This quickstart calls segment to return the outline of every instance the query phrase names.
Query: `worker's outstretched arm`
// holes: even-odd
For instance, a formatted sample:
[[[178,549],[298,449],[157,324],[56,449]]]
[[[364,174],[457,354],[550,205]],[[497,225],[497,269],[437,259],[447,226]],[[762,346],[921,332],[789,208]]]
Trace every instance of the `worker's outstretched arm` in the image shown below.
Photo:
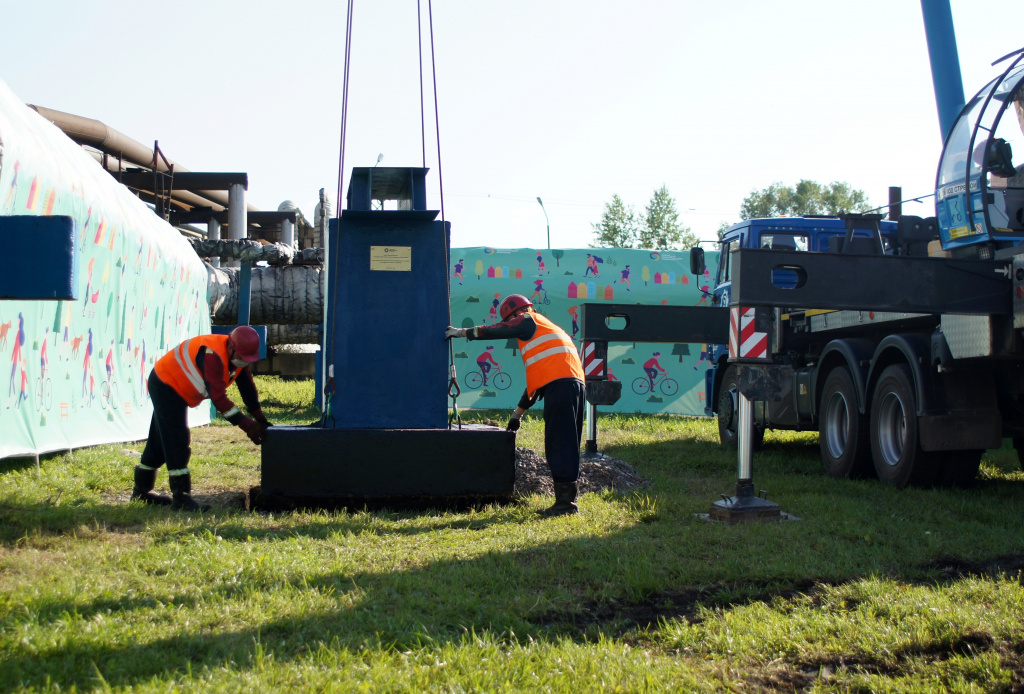
[[[526,341],[532,338],[536,331],[536,323],[530,313],[523,313],[493,325],[480,325],[467,328],[456,328],[448,325],[445,334],[445,339],[451,339],[457,337],[464,337],[470,340],[514,339]]]
[[[227,384],[224,378],[224,365],[219,356],[215,353],[208,351],[201,351],[196,363],[201,369],[208,388],[211,400],[218,411],[227,421],[243,430],[254,444],[258,445],[263,443],[265,428],[249,417],[245,416],[227,395]],[[249,373],[249,382],[255,394],[255,387]],[[258,410],[258,399],[255,400]],[[246,402],[247,408],[250,403]]]
[[[242,400],[253,419],[258,422],[264,430],[273,425],[267,419],[262,410],[257,390],[250,369],[248,367],[240,373],[235,382],[238,387]]]

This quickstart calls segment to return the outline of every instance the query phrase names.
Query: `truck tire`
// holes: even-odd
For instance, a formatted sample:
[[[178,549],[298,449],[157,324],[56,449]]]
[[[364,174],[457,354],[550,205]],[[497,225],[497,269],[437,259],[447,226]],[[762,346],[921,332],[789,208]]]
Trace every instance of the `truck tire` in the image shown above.
[[[866,417],[860,414],[857,404],[857,394],[852,376],[847,366],[833,368],[826,378],[821,398],[819,412],[819,440],[822,459],[826,473],[831,477],[860,479],[868,476],[872,473],[869,429]]]
[[[941,461],[940,454],[927,454],[920,447],[912,376],[906,364],[893,364],[883,370],[875,387],[871,402],[870,419],[870,439],[875,471],[881,481],[902,488],[909,484],[925,486],[934,481],[937,466]]]
[[[718,427],[721,444],[726,447],[737,448],[738,440],[736,431],[738,417],[736,407],[738,395],[738,369],[734,366],[729,366],[726,370],[722,382],[716,411]],[[764,404],[760,402],[754,402],[754,418],[752,450],[758,450],[763,443],[764,431],[763,420]]]

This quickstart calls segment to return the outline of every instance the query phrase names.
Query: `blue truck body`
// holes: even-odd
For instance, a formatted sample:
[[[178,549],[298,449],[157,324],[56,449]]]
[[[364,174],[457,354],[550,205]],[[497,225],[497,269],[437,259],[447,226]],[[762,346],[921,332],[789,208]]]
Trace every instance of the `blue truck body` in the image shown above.
[[[725,308],[729,306],[732,283],[730,263],[732,252],[740,248],[807,251],[817,253],[830,252],[830,243],[833,251],[846,234],[846,224],[841,218],[817,216],[750,219],[731,226],[723,234],[720,243],[719,265],[716,269],[712,305]],[[711,367],[705,372],[705,415],[716,415],[721,391],[722,378],[729,358],[728,344],[708,344],[706,349]],[[887,250],[891,250],[895,243],[897,224],[890,221],[881,221],[878,226]],[[863,248],[873,243],[872,233],[866,229],[855,229],[853,242]],[[776,285],[785,286],[795,282],[784,269],[776,273]]]

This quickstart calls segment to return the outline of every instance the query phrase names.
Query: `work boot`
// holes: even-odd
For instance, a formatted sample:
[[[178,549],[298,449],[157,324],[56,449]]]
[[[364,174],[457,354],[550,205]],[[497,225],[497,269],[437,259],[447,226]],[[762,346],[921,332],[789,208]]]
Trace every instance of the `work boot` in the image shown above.
[[[169,483],[173,498],[171,506],[173,510],[180,511],[204,512],[210,510],[212,506],[206,505],[201,505],[194,500],[191,496],[191,484],[190,473],[187,472],[183,474],[171,475],[169,479]]]
[[[136,465],[134,472],[134,488],[131,496],[131,500],[140,500],[147,504],[160,505],[170,505],[172,502],[171,498],[164,495],[157,494],[152,491],[155,485],[157,470]]]
[[[578,496],[578,481],[571,483],[554,483],[555,499],[555,503],[549,508],[540,512],[541,515],[549,517],[564,515],[569,515],[578,513],[579,509],[576,503]]]

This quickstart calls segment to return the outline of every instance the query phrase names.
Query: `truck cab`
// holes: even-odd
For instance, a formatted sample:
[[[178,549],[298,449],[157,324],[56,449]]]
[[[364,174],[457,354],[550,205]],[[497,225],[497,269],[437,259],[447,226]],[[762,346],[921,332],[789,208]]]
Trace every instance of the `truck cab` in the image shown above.
[[[966,104],[947,136],[936,178],[936,210],[943,248],[953,257],[986,259],[1004,257],[1019,253],[1024,242],[1024,165],[1014,164],[1013,151],[1024,152],[1024,60],[1019,52],[1001,76],[991,81]]]
[[[897,223],[888,221],[880,221],[877,215],[864,218],[871,223],[859,224],[837,216],[788,217],[745,220],[728,228],[722,235],[718,266],[714,275],[711,303],[714,307],[728,309],[730,302],[732,281],[731,272],[732,252],[739,249],[781,250],[814,253],[842,252],[865,255],[882,253],[888,255],[898,252]],[[736,369],[728,363],[728,344],[707,344],[706,352],[710,366],[705,373],[706,414],[718,417],[720,438],[725,445],[736,445],[734,413],[736,401]],[[794,428],[773,420],[773,406],[758,402],[755,406],[755,446],[759,445],[765,428]],[[782,288],[796,286],[798,279],[795,272],[781,268],[773,270],[772,283]],[[779,320],[788,317],[779,312]],[[878,225],[877,236],[873,226]]]

